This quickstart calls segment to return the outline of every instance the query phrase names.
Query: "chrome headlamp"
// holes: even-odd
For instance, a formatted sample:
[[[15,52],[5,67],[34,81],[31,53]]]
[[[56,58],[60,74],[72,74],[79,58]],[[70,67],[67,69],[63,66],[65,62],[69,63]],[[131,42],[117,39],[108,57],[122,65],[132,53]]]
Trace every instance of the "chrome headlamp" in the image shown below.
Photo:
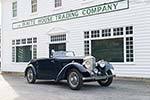
[[[96,75],[98,72],[99,72],[97,68],[94,68],[93,70]]]
[[[106,63],[104,60],[99,60],[101,61],[98,61],[99,66],[103,68],[105,67]]]
[[[83,64],[88,70],[92,71],[95,67],[96,66],[96,62],[95,57],[91,56],[88,56],[84,58],[84,60]]]
[[[91,62],[89,61],[84,61],[83,64],[86,68],[90,68],[91,66]]]

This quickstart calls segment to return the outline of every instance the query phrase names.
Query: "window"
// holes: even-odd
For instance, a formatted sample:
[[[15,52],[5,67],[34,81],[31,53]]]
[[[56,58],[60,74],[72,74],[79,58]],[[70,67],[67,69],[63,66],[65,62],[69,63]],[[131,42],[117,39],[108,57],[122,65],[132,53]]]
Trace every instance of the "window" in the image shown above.
[[[19,45],[20,43],[20,39],[16,40],[16,45]]]
[[[12,62],[15,62],[15,55],[16,57],[15,52],[15,47],[12,47]]]
[[[28,38],[27,41],[28,44],[32,43],[32,38]]]
[[[111,29],[103,29],[102,32],[102,37],[106,37],[111,36]]]
[[[26,44],[26,39],[22,39],[22,44]]]
[[[131,34],[133,34],[133,26],[127,26],[126,29],[126,35]]]
[[[33,43],[37,43],[37,38],[35,36],[33,39]]]
[[[98,30],[94,30],[92,31],[91,32],[91,37],[93,38],[100,37],[100,31]]]
[[[15,40],[12,40],[12,45],[15,45]]]
[[[33,59],[36,59],[37,57],[37,45],[33,45]]]
[[[133,31],[134,27],[132,26],[126,26],[124,27],[109,28],[98,30],[92,30],[90,33],[88,30],[83,32],[84,34],[84,52],[85,56],[91,55],[96,57],[98,59],[96,60],[103,59],[112,62],[119,62],[130,63],[134,62],[134,39],[133,35],[134,33]],[[91,37],[91,38],[89,37],[90,35]]]
[[[66,39],[66,34],[62,34],[60,35],[53,35],[49,38],[51,38],[51,42],[61,41],[65,41]]]
[[[123,38],[116,38],[118,39],[113,39],[97,40],[93,40],[91,44],[92,54],[94,56],[98,59],[101,60],[99,59],[103,59],[107,61],[114,62],[124,62],[123,42]]]
[[[84,52],[85,56],[88,56],[89,54],[89,41],[84,41],[84,50],[85,48]]]
[[[16,1],[12,3],[12,16],[15,17],[17,16],[17,1]]]
[[[55,8],[62,6],[62,0],[55,0]]]
[[[35,37],[31,38],[24,38],[22,39],[12,40],[12,62],[27,62],[32,59],[36,59],[37,57],[37,43],[36,45],[37,41],[37,38]]]
[[[84,38],[89,38],[89,31],[85,31],[84,34]]]
[[[134,59],[133,58],[134,54],[133,56],[133,37],[127,37],[126,40],[126,61],[129,62],[133,62]]]
[[[114,28],[113,31],[113,35],[116,36],[123,35],[123,27],[118,27],[120,28]]]
[[[37,12],[37,0],[31,0],[31,11],[32,13]]]
[[[32,58],[32,46],[20,46],[16,47],[16,62],[29,62]]]

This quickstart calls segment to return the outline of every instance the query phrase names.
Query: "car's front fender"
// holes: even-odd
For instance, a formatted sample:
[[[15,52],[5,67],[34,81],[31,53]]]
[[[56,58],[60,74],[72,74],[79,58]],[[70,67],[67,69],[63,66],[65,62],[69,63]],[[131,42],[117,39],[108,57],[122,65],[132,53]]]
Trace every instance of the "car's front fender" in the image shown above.
[[[69,69],[73,69],[74,68],[78,70],[78,71],[82,73],[86,73],[87,71],[87,69],[82,65],[78,63],[74,62],[75,63],[70,63],[63,67],[62,69],[57,76],[56,81],[58,81],[62,79],[64,79],[67,74],[69,70]]]
[[[109,70],[113,71],[114,69],[115,68],[111,65],[113,64],[107,63],[105,67],[105,72],[107,72]],[[114,73],[113,72],[113,74],[114,74]]]

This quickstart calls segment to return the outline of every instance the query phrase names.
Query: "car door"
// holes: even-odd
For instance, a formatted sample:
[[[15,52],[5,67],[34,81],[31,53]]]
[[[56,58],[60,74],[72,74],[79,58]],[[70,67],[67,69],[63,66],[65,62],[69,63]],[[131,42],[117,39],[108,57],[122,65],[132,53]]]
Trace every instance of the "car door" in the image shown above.
[[[47,59],[39,60],[38,63],[38,73],[40,76],[40,78],[47,79],[54,79],[56,77],[55,73],[56,75],[56,70],[55,59],[51,58],[52,59]]]

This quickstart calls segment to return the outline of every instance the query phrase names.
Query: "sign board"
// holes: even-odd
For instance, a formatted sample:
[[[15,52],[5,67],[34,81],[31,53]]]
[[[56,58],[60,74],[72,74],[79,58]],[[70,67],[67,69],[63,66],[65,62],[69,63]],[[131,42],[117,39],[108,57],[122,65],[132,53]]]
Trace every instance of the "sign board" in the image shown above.
[[[41,17],[33,18],[34,19],[23,20],[18,22],[14,22],[12,25],[13,30],[14,29],[17,29],[22,28],[29,27],[37,25],[41,25],[55,22],[69,20],[79,18],[95,15],[100,14],[112,12],[121,10],[128,9],[129,7],[129,0],[118,0],[120,1],[116,1],[102,4],[97,5],[84,8],[73,10],[68,11],[60,13],[49,15]]]

